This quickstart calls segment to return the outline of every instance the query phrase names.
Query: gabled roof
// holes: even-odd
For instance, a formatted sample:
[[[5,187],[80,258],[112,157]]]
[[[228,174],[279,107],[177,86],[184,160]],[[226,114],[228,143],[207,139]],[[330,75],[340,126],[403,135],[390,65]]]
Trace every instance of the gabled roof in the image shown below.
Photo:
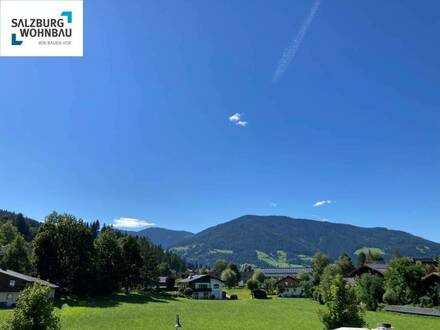
[[[276,285],[278,285],[278,283],[285,281],[288,279],[291,279],[295,281],[296,282],[300,282],[300,280],[294,277],[287,275],[289,276],[286,276],[282,278],[276,282]]]
[[[388,264],[366,264],[357,268],[351,272],[348,276],[351,277],[357,276],[364,273],[364,272],[368,272],[376,274],[382,275],[388,270],[389,266]]]
[[[47,286],[51,288],[58,288],[58,286],[54,284],[48,282],[28,275],[23,274],[10,270],[6,270],[0,269],[0,273],[19,279],[20,279],[27,282],[32,283],[36,282],[41,284],[42,285]]]
[[[203,274],[201,275],[191,275],[185,279],[181,280],[180,283],[189,283],[200,280],[206,278],[210,280],[211,279],[215,279],[219,281],[223,282],[222,280],[216,277],[212,276],[208,274]]]
[[[422,281],[427,281],[425,280],[431,279],[436,280],[440,282],[440,273],[438,272],[432,272],[432,273],[425,275],[422,279]]]

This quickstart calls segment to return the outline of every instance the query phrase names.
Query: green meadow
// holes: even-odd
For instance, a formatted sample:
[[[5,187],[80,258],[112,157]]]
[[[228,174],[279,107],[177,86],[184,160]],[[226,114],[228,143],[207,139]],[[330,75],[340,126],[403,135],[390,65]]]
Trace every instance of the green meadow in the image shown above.
[[[180,316],[183,329],[197,330],[258,329],[265,330],[312,329],[323,329],[318,317],[318,310],[322,307],[308,299],[280,298],[275,297],[265,300],[257,300],[251,299],[248,290],[233,290],[238,294],[239,300],[235,301],[213,301],[193,300],[168,296],[151,296],[138,294],[124,295],[116,295],[111,297],[82,300],[72,300],[64,299],[59,304],[57,310],[61,318],[62,329],[115,329],[119,330],[134,329],[144,329],[159,330],[174,329],[176,313]],[[388,322],[393,324],[397,330],[440,330],[440,318],[402,315],[384,312],[368,312],[365,317],[370,327],[374,326],[379,322]],[[0,322],[10,315],[11,311],[3,310],[0,314]]]

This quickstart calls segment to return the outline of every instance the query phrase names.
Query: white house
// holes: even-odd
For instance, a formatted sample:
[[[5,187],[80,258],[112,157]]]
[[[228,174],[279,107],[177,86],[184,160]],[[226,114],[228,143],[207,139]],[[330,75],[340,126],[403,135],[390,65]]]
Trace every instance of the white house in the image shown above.
[[[180,281],[179,285],[184,288],[188,287],[192,289],[192,299],[212,299],[219,300],[223,299],[223,291],[224,283],[219,279],[210,275],[206,274],[207,275],[192,275],[187,278]]]

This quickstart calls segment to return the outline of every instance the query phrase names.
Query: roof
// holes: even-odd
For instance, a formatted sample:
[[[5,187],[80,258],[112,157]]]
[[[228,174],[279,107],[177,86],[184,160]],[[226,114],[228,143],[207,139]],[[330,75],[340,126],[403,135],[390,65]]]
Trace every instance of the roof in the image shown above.
[[[367,271],[381,275],[382,275],[388,270],[389,266],[388,264],[366,264],[357,268],[351,272],[348,276],[349,277],[359,276],[359,274],[363,274],[362,270],[363,271]]]
[[[270,277],[271,275],[280,276],[295,275],[303,272],[308,273],[312,271],[313,270],[309,267],[306,267],[302,268],[279,268],[265,269],[261,269],[261,270],[265,276]]]
[[[440,282],[440,273],[436,272],[432,272],[432,273],[426,275],[421,279],[424,281],[431,278],[437,278]]]
[[[6,270],[0,269],[0,273],[2,273],[11,277],[12,277],[23,280],[24,281],[32,283],[36,282],[41,284],[42,285],[47,286],[51,288],[58,288],[58,286],[54,284],[48,282],[28,275],[23,274],[10,270]]]
[[[412,260],[414,262],[419,262],[425,265],[430,265],[437,266],[438,264],[438,262],[432,258],[420,257],[421,258],[415,257],[413,257]]]
[[[181,280],[180,283],[190,283],[201,279],[207,277],[210,279],[215,279],[220,281],[222,280],[218,278],[207,274],[204,274],[200,275],[191,275],[185,279]]]
[[[290,279],[289,278],[297,282],[298,282],[300,281],[296,278],[289,275],[287,276],[286,276],[277,281],[276,284],[280,283],[284,281],[286,281],[286,279]]]

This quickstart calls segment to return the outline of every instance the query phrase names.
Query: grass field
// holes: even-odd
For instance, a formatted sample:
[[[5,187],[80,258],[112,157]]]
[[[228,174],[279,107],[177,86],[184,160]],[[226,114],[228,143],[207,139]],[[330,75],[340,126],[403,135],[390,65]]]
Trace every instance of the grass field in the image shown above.
[[[127,295],[118,295],[113,297],[78,301],[72,300],[65,300],[60,303],[61,308],[57,310],[60,315],[63,329],[116,329],[120,330],[133,329],[164,330],[174,328],[176,314],[180,314],[183,329],[198,330],[206,330],[259,329],[264,330],[323,329],[316,313],[321,306],[307,299],[274,298],[266,300],[251,300],[248,290],[233,290],[239,297],[238,301],[212,301],[192,300],[162,296]],[[366,314],[366,319],[370,327],[374,326],[379,322],[388,322],[393,324],[397,330],[440,330],[440,318],[421,317],[395,314],[383,312],[372,312]],[[0,311],[0,324],[12,312]]]

